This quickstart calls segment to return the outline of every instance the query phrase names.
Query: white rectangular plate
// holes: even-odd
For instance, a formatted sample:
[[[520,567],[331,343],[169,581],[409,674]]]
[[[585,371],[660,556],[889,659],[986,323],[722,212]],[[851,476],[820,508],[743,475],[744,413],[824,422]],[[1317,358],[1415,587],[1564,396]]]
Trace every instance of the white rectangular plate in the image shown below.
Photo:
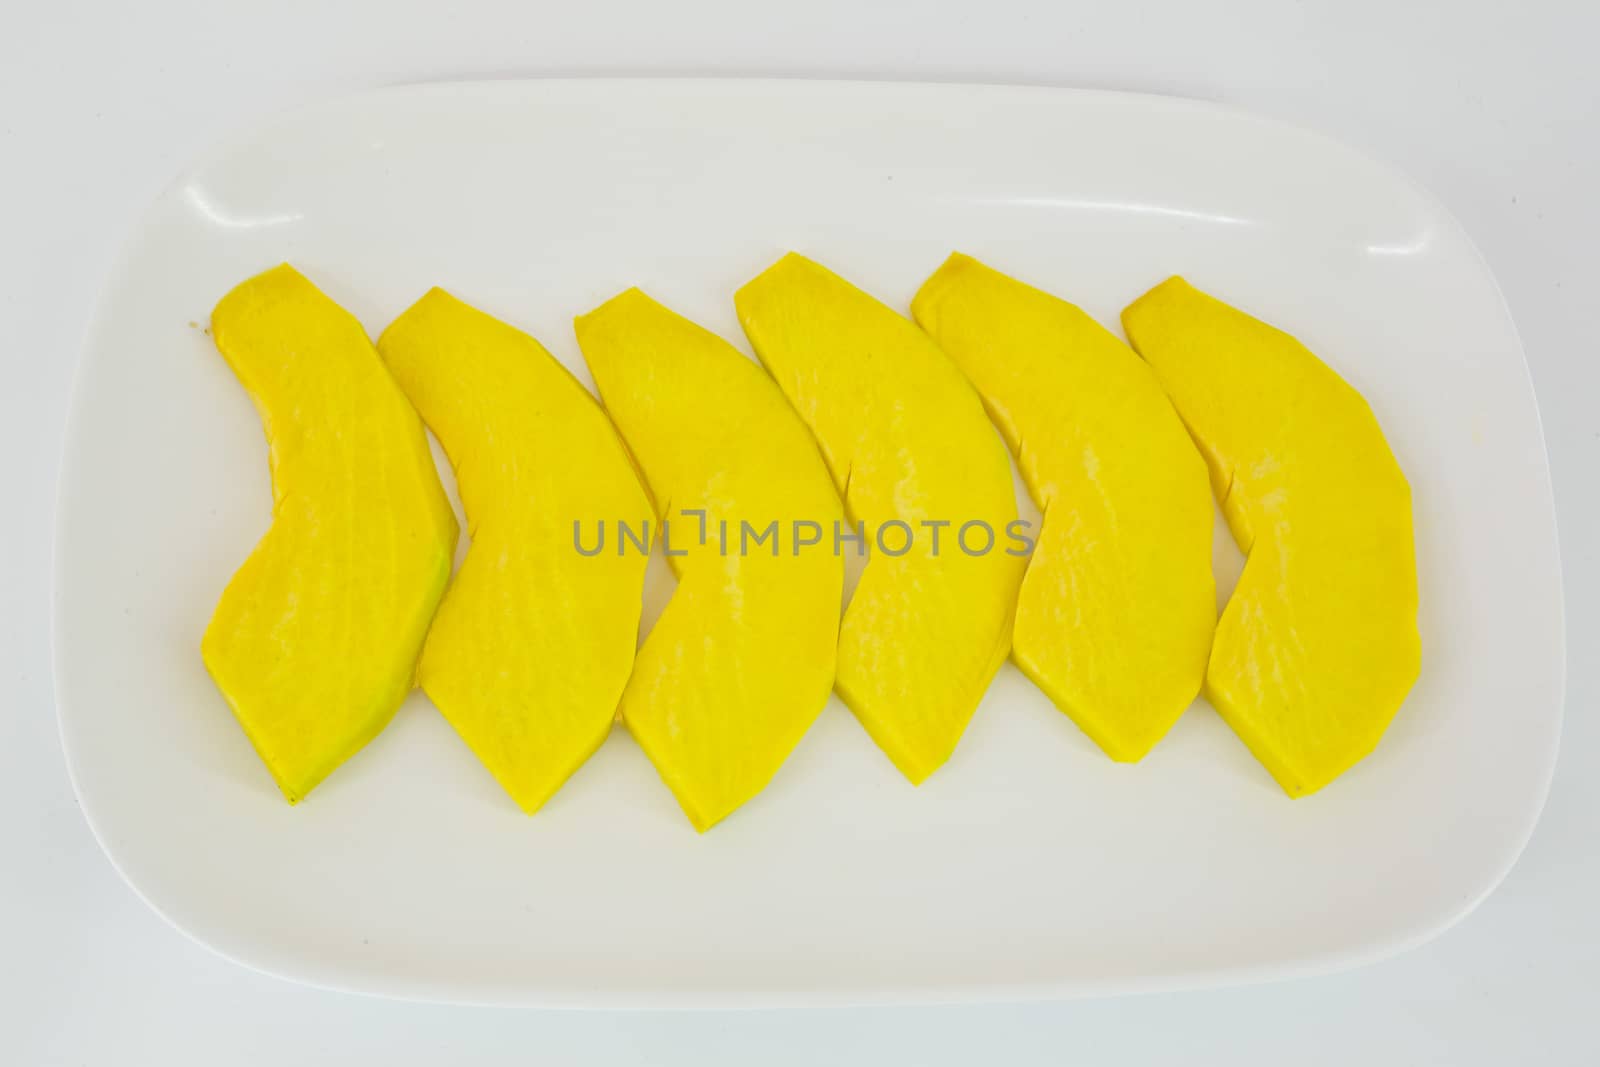
[[[1555,524],[1539,420],[1520,346],[1493,278],[1447,211],[1397,174],[1317,135],[1203,104],[1137,96],[1027,89],[778,82],[623,81],[444,85],[378,92],[292,114],[233,144],[178,179],[149,212],[105,292],[79,378],[60,499],[55,659],[64,741],[84,811],[114,863],[149,904],[198,940],[252,967],[322,985],[416,998],[574,1005],[727,1005],[1043,996],[1208,983],[1342,966],[1419,942],[1463,915],[1503,877],[1531,830],[1545,794],[1559,734],[1564,654]],[[242,278],[288,259],[377,331],[433,284],[533,332],[587,383],[570,319],[633,284],[741,344],[730,294],[787,248],[814,256],[899,308],[951,249],[962,249],[1078,303],[1107,324],[1145,288],[1174,272],[1298,335],[1369,397],[1415,489],[1424,660],[1421,680],[1377,753],[1321,795],[1290,802],[1203,703],[1139,766],[1112,764],[1009,665],[1002,670],[952,762],[919,789],[908,785],[835,701],[766,792],[707,836],[694,834],[636,746],[620,729],[540,815],[522,817],[422,696],[414,695],[387,731],[294,810],[285,805],[203,669],[197,644],[222,587],[267,526],[271,495],[256,414],[203,330],[212,303]]]

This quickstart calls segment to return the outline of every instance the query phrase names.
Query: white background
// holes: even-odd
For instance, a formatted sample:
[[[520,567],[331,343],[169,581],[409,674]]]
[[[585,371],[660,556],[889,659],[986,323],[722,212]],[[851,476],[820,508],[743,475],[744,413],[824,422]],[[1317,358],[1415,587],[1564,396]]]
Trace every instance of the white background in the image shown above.
[[[870,5],[863,0],[516,4],[278,1],[12,4],[0,11],[0,458],[8,500],[0,527],[0,675],[8,693],[0,717],[0,1064],[695,1063],[968,1064],[1213,1062],[1235,1064],[1600,1063],[1600,858],[1600,724],[1594,722],[1600,618],[1595,599],[1600,518],[1600,207],[1600,7],[1592,3],[1275,3],[1067,4],[967,0]],[[1400,166],[1455,210],[1499,277],[1526,344],[1552,455],[1566,577],[1571,663],[1563,750],[1548,808],[1528,850],[1503,887],[1458,928],[1403,957],[1340,975],[1231,990],[1055,1004],[717,1015],[570,1014],[405,1004],[314,991],[246,972],[188,941],[143,907],[104,860],[79,814],[63,767],[53,709],[48,627],[54,488],[73,371],[88,315],[121,241],[144,206],[189,159],[223,136],[286,106],[405,80],[560,73],[750,74],[1020,82],[1157,91],[1214,99],[1319,128]]]

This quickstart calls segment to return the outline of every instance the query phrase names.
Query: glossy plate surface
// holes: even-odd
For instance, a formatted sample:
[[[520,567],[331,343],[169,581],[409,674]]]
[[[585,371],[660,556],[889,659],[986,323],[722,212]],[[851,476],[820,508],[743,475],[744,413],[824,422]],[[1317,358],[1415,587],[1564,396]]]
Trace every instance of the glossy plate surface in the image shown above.
[[[291,114],[251,134],[180,177],[151,209],[105,290],[78,380],[59,508],[54,656],[63,736],[84,811],[119,870],[151,905],[194,938],[249,966],[322,985],[416,998],[574,1005],[730,1005],[1066,995],[1267,977],[1355,963],[1429,938],[1469,910],[1504,876],[1531,831],[1546,792],[1559,736],[1564,656],[1556,532],[1539,418],[1518,339],[1492,276],[1448,212],[1396,173],[1319,136],[1208,105],[1149,97],[1028,89],[835,83],[594,81],[446,85],[383,91]],[[1073,300],[1110,325],[1126,302],[1172,272],[1296,333],[1368,396],[1414,486],[1421,579],[1423,678],[1377,753],[1324,794],[1291,803],[1203,703],[1139,766],[1114,765],[1007,665],[952,762],[918,790],[908,785],[835,701],[767,793],[709,835],[696,837],[636,745],[620,730],[539,816],[524,818],[423,698],[415,694],[387,732],[295,809],[285,806],[203,669],[197,644],[222,587],[268,524],[271,495],[256,412],[203,332],[210,307],[237,280],[287,258],[377,331],[434,283],[536,334],[586,382],[570,320],[633,283],[742,345],[730,298],[736,287],[789,248],[811,254],[900,308],[950,250],[960,248]],[[1224,590],[1238,562],[1219,547]]]

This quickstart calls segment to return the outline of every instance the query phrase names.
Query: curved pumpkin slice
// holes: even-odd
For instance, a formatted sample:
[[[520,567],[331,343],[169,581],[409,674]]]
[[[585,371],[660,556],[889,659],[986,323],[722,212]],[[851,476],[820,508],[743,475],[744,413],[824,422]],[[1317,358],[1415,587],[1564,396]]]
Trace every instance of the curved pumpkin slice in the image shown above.
[[[952,362],[911,322],[809,259],[791,253],[741,289],[735,297],[739,317],[757,353],[815,436],[851,517],[864,524],[873,552],[842,620],[836,688],[877,743],[912,782],[919,783],[948,759],[1010,646],[1012,617],[1026,560],[1008,548],[1007,531],[1017,519],[1011,472],[1003,443],[986,417],[979,397]]]
[[[384,369],[360,323],[286,264],[244,282],[222,299],[211,316],[215,343],[258,406],[269,443],[274,501],[273,525],[229,583],[201,641],[204,662],[287,799],[293,805],[386,725],[411,687],[419,647],[449,575],[457,529],[416,414]]]
[[[976,386],[1017,460],[1023,478],[1043,515],[1038,541],[1021,587],[1013,636],[1012,658],[1109,756],[1126,762],[1141,759],[1168,731],[1200,691],[1217,615],[1210,557],[1214,516],[1205,465],[1152,371],[1136,354],[1079,308],[957,253],[925,283],[912,304],[914,317]]]
[[[1235,540],[1249,558],[1218,626],[1205,687],[1213,704],[1290,796],[1308,795],[1329,783],[1374,749],[1419,673],[1418,601],[1410,489],[1367,403],[1355,390],[1295,339],[1173,278],[1127,307],[1122,320],[1132,344],[1152,366],[1202,449]]]
[[[644,522],[650,506],[611,424],[591,395],[533,338],[435,288],[392,323],[379,339],[379,353],[451,458],[469,528],[470,548],[428,634],[418,669],[418,683],[521,809],[537,811],[606,738],[634,658],[647,559],[642,554],[585,556],[574,549],[575,523]]]
[[[843,562],[827,542],[843,512],[811,437],[762,370],[722,339],[631,289],[576,321],[577,336],[600,393],[644,473],[666,523],[665,548],[680,580],[675,593],[646,640],[622,701],[622,716],[697,829],[703,832],[764,788],[824,707],[832,685],[843,587]]]

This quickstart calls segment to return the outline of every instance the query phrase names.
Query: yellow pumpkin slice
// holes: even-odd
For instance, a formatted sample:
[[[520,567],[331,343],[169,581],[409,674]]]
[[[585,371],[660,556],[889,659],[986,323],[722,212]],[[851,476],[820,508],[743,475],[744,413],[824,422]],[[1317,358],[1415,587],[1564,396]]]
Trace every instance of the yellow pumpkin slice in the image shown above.
[[[912,304],[913,316],[974,383],[1017,460],[1020,472],[1044,519],[1021,587],[1013,635],[1012,658],[1110,757],[1138,761],[1165,735],[1201,689],[1217,614],[1211,566],[1213,510],[1205,465],[1152,371],[1133,351],[1079,308],[957,253],[927,280]]]
[[[575,525],[646,521],[651,509],[614,429],[593,397],[535,339],[435,288],[392,323],[379,339],[379,353],[450,457],[469,528],[470,548],[428,634],[418,669],[418,681],[441,712],[519,806],[530,815],[542,806],[607,737],[635,655],[646,559],[641,553],[584,555],[576,550]]]
[[[1418,597],[1410,488],[1369,406],[1357,391],[1295,339],[1174,277],[1128,306],[1122,317],[1129,340],[1155,371],[1208,461],[1213,485],[1247,564],[1218,624],[1205,685],[1214,706],[1291,796],[1310,794],[1332,781],[1374,749],[1419,674]]]
[[[294,804],[385,727],[410,689],[419,648],[450,572],[457,526],[433,465],[422,424],[379,360],[361,324],[289,265],[283,265],[245,281],[222,299],[211,316],[214,342],[257,405],[269,443],[274,502],[272,526],[228,585],[201,642],[205,664],[286,798]]]
[[[852,520],[864,524],[871,555],[842,620],[836,688],[880,747],[914,784],[922,781],[949,758],[1010,645],[1013,612],[1026,558],[1008,534],[1017,518],[1011,472],[1004,444],[989,423],[977,394],[948,357],[914,324],[843,279],[793,252],[739,290],[735,299],[739,318],[758,355],[815,436]]]
[[[641,468],[666,524],[663,543],[679,585],[645,642],[620,705],[622,716],[698,831],[705,831],[764,788],[825,706],[833,680],[843,588],[843,563],[829,542],[843,510],[813,441],[762,369],[720,338],[662,306],[635,288],[575,321],[578,340],[605,403]]]

